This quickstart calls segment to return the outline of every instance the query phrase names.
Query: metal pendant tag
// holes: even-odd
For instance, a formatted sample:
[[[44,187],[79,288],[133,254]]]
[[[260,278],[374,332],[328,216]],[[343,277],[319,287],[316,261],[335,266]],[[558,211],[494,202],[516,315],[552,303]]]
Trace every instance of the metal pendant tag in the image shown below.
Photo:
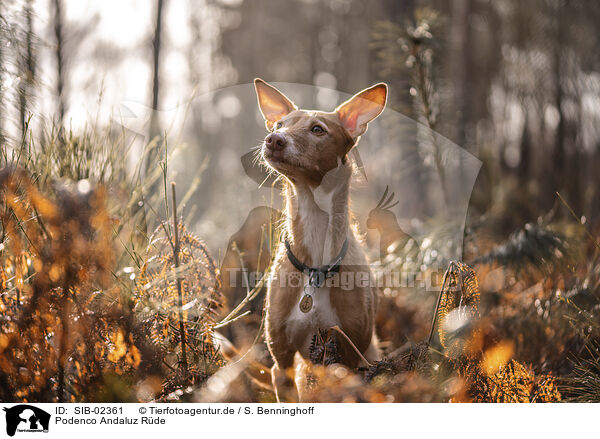
[[[300,310],[304,313],[308,313],[312,308],[313,304],[313,299],[311,295],[305,293],[302,298],[299,305]]]

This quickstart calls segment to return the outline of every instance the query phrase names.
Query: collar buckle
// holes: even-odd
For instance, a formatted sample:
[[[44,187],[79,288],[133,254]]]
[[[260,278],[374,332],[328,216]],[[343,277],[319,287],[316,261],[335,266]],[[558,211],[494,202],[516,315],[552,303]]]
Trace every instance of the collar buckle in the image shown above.
[[[307,274],[309,278],[308,284],[316,288],[320,288],[324,283],[327,278],[331,277],[334,273],[339,272],[341,262],[345,256],[348,248],[348,238],[346,237],[340,252],[336,258],[331,264],[320,267],[311,267],[299,261],[293,253],[290,245],[287,239],[284,242],[288,259],[296,269]]]

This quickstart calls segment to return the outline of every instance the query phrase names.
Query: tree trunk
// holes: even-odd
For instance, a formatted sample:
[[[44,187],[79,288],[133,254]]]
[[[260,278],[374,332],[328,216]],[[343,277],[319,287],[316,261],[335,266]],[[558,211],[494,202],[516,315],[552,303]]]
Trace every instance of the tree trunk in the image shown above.
[[[164,0],[157,0],[156,9],[156,17],[153,41],[153,68],[152,91],[152,105],[151,103],[152,112],[150,130],[150,140],[160,134],[160,127],[157,112],[159,107],[160,89],[160,59],[161,45],[162,21]]]
[[[33,23],[32,0],[28,0],[25,5],[24,10],[24,14],[26,21],[25,48],[25,53],[21,61],[21,78],[19,98],[19,110],[22,138],[25,138],[29,119],[28,110],[32,96],[32,90],[35,77],[35,61],[33,51]]]
[[[563,110],[563,94],[562,73],[561,68],[562,62],[561,58],[563,50],[562,40],[564,35],[564,20],[562,16],[563,10],[558,4],[555,11],[556,26],[555,31],[555,42],[553,50],[553,68],[554,98],[554,104],[558,113],[558,122],[552,161],[553,182],[552,195],[555,191],[559,191],[563,188],[564,182],[564,174],[566,155],[565,149],[566,135],[566,122]]]
[[[57,83],[56,87],[57,95],[58,117],[57,124],[62,128],[63,123],[66,110],[65,83],[64,32],[63,9],[63,5],[62,0],[53,0],[54,14],[55,52]]]
[[[160,151],[161,145],[160,138],[154,143],[151,142],[161,134],[160,122],[158,112],[160,97],[160,62],[161,46],[162,20],[164,0],[157,0],[156,7],[156,14],[154,34],[152,42],[152,65],[153,71],[151,97],[151,110],[149,132],[149,140],[152,149],[147,152],[144,168],[144,172],[146,176],[150,175],[152,170],[157,164],[158,159],[161,155]],[[149,196],[157,190],[160,184],[158,180],[148,187]]]
[[[4,96],[2,92],[2,87],[0,86],[0,144],[4,144],[4,140],[5,140],[3,128],[4,127],[3,122],[5,117],[4,114]],[[3,84],[4,72],[4,50],[5,44],[3,32],[1,28],[0,30],[0,84]],[[0,3],[0,21],[4,21],[3,9],[2,5],[4,4]]]

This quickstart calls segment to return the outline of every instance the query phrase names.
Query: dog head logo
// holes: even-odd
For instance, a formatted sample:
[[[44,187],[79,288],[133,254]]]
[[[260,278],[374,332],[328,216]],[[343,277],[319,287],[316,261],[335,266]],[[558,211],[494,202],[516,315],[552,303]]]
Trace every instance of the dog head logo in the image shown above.
[[[6,420],[6,431],[9,436],[14,436],[17,430],[25,432],[31,432],[40,431],[47,432],[49,428],[49,424],[51,415],[42,409],[26,404],[21,404],[8,408],[4,408]]]

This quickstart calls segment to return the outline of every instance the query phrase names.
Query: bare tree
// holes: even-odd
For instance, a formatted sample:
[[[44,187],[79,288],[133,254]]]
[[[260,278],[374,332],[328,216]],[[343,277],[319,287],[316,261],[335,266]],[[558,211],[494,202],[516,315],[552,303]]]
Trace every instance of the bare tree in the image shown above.
[[[5,41],[4,43],[5,21],[3,4],[0,2],[0,142],[4,142],[4,134],[3,127],[5,99],[4,95],[2,91],[2,87],[4,75],[5,55],[4,49]]]
[[[22,136],[26,135],[28,121],[29,119],[28,110],[32,96],[32,88],[35,78],[35,63],[33,43],[34,36],[33,21],[32,0],[27,0],[25,4],[23,13],[26,23],[24,39],[24,53],[20,58],[20,75],[21,77],[19,95],[19,112]]]
[[[164,0],[157,0],[156,7],[156,17],[153,40],[153,68],[152,91],[152,110],[153,110],[150,129],[150,137],[152,138],[160,133],[159,121],[157,115],[157,111],[159,106],[160,90],[160,62],[161,44],[162,24],[164,4]]]
[[[151,96],[151,111],[149,131],[149,140],[151,141],[159,136],[161,131],[158,113],[160,98],[160,73],[161,45],[162,27],[164,4],[164,0],[157,0],[156,5],[155,25],[152,43],[152,71],[153,69]],[[152,144],[152,149],[146,155],[144,167],[146,174],[156,163],[156,161],[159,156],[160,142]],[[150,193],[154,192],[158,185],[158,182],[156,182],[148,188]]]
[[[55,47],[54,56],[55,54],[57,81],[56,86],[58,106],[58,121],[59,126],[62,126],[64,117],[66,112],[65,83],[65,75],[64,28],[63,5],[62,0],[53,0],[54,14],[54,25]]]

